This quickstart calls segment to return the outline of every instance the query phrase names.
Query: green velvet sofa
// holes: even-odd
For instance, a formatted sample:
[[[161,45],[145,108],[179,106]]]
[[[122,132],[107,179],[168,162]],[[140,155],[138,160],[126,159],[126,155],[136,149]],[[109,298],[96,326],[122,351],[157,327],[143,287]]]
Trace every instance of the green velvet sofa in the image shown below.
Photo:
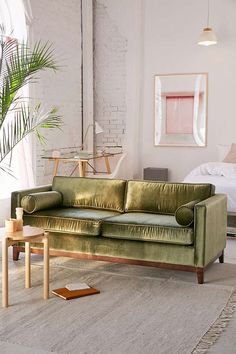
[[[223,263],[223,254],[226,243],[226,225],[227,221],[226,202],[226,196],[221,194],[215,194],[213,185],[208,184],[167,183],[163,182],[134,181],[72,177],[64,177],[56,176],[51,185],[13,192],[11,199],[12,217],[14,217],[16,206],[24,206],[24,224],[40,227],[49,232],[50,236],[50,254],[74,257],[152,266],[196,272],[199,284],[204,282],[204,270],[207,266],[218,258]],[[20,252],[24,250],[23,245],[19,244],[14,247],[13,258],[17,260]],[[39,245],[34,244],[31,251],[37,253],[43,252]]]

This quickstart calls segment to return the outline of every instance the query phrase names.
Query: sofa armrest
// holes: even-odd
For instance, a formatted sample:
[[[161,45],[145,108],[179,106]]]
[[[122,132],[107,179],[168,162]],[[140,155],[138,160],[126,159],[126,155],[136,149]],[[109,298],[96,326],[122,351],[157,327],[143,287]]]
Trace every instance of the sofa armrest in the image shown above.
[[[195,265],[198,267],[204,267],[217,257],[221,251],[225,248],[226,244],[227,224],[227,196],[223,194],[217,194],[196,204],[194,211],[194,226],[195,242]]]
[[[11,217],[15,218],[15,208],[17,207],[21,207],[21,199],[25,196],[31,193],[44,192],[52,190],[52,185],[46,185],[44,186],[39,186],[34,188],[16,191],[12,192],[11,195]]]

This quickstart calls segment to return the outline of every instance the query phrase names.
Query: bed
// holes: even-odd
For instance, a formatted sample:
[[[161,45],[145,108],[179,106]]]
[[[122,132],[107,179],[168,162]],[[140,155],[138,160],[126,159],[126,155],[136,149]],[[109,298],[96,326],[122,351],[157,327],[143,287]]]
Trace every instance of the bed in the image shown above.
[[[184,178],[184,182],[193,183],[210,183],[214,185],[216,189],[216,193],[223,193],[227,195],[227,201],[228,223],[228,233],[236,234],[236,163],[214,162],[209,162],[200,165],[193,170]]]

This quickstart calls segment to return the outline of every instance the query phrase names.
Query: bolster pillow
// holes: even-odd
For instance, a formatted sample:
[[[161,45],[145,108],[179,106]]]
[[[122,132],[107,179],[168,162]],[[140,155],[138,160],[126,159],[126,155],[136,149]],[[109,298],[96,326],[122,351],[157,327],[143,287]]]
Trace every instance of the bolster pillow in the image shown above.
[[[42,192],[29,194],[23,197],[21,201],[21,205],[24,211],[28,213],[32,213],[39,210],[51,208],[60,206],[62,203],[62,194],[56,191],[45,191],[47,192]]]
[[[201,200],[194,200],[190,202],[180,206],[175,212],[175,218],[178,224],[182,226],[189,226],[193,223],[194,219],[194,206]]]

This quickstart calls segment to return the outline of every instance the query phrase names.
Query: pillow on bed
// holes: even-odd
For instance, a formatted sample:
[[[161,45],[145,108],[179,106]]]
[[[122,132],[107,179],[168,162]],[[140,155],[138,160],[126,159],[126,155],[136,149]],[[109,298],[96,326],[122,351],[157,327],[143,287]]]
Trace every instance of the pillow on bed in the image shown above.
[[[236,163],[236,144],[232,143],[230,151],[228,153],[224,159],[223,162],[230,163]]]
[[[218,176],[223,176],[229,178],[236,178],[236,163],[215,162],[214,162],[210,162],[202,164],[193,170],[192,170],[188,176],[188,177],[197,176],[207,175]]]
[[[230,150],[231,146],[231,144],[224,145],[222,144],[218,144],[217,147],[217,151],[218,161],[222,162]]]

